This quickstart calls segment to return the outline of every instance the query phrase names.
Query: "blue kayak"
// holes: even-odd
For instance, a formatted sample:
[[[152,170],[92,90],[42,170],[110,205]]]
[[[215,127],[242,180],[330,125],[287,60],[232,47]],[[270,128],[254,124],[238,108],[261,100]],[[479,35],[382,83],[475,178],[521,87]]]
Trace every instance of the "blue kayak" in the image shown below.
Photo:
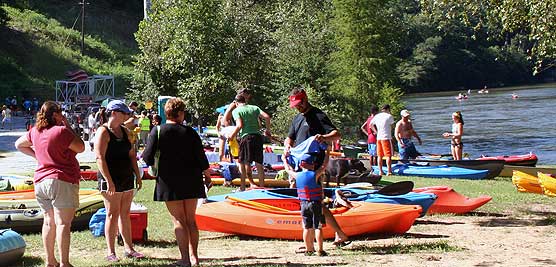
[[[339,188],[350,201],[362,201],[376,203],[383,203],[409,205],[420,205],[423,210],[420,216],[424,216],[437,197],[435,194],[410,192],[410,193],[392,196],[384,195],[374,193],[378,190],[372,190],[349,188]],[[210,202],[224,201],[227,195],[242,199],[248,200],[286,198],[297,199],[297,192],[295,188],[280,188],[278,189],[254,189],[235,193],[211,196],[206,199]],[[328,188],[324,189],[325,195],[334,198],[335,196],[334,191],[337,189]]]
[[[476,170],[457,167],[453,167],[445,165],[433,166],[423,166],[408,164],[397,164],[392,166],[392,170],[393,174],[397,175],[410,176],[416,176],[434,178],[444,178],[467,179],[485,179],[488,175],[488,170]],[[377,166],[373,166],[373,170],[376,174],[379,170]],[[387,171],[386,167],[383,167],[383,172],[386,173]]]

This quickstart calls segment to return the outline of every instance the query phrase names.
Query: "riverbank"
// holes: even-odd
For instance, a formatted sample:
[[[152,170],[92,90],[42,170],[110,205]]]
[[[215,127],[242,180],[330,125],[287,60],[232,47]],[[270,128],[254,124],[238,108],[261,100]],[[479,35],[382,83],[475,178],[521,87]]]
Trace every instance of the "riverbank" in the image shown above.
[[[36,167],[36,161],[32,158],[18,151],[14,145],[16,140],[27,133],[25,129],[25,117],[13,117],[13,130],[5,129],[0,129],[0,173],[6,174],[32,175]],[[84,152],[77,155],[77,159],[81,164],[86,163],[96,162],[95,153],[91,151],[87,148]]]

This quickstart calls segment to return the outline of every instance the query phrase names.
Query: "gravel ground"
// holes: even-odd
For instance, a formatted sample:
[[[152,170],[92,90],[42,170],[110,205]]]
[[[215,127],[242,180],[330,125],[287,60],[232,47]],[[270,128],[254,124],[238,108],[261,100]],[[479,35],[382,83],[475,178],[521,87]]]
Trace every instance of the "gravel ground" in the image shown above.
[[[0,174],[29,174],[33,172],[36,167],[36,161],[31,157],[27,156],[16,150],[14,143],[22,135],[26,134],[25,127],[25,117],[13,117],[14,126],[12,130],[6,129],[0,129],[0,151],[4,152],[3,157],[0,157]],[[84,163],[95,162],[95,154],[87,147],[86,151],[77,155],[77,158],[80,163]]]

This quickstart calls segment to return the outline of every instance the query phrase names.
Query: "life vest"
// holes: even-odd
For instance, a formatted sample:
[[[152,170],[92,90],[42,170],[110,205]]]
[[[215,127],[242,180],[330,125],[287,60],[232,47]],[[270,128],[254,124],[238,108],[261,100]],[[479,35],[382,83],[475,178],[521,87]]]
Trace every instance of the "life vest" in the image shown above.
[[[314,171],[304,171],[297,174],[296,183],[298,198],[301,200],[306,200],[317,201],[322,200],[322,189],[321,185],[317,182],[316,177]]]

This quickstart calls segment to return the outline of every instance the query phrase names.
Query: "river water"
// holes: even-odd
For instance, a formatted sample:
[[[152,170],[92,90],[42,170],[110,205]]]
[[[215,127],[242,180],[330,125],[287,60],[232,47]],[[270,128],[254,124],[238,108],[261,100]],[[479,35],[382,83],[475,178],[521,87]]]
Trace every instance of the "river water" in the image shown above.
[[[450,154],[450,141],[442,137],[442,132],[450,132],[452,122],[451,113],[457,111],[462,111],[464,122],[464,133],[463,137],[464,153],[468,153],[470,158],[475,158],[481,155],[515,155],[533,152],[539,157],[538,165],[556,164],[556,83],[541,87],[522,87],[510,89],[489,89],[489,94],[480,94],[474,89],[466,100],[459,100],[455,98],[459,92],[451,92],[416,94],[407,95],[403,99],[411,113],[414,128],[423,140],[423,145],[416,147],[420,152],[440,154]],[[512,99],[512,93],[518,94],[518,98]]]

